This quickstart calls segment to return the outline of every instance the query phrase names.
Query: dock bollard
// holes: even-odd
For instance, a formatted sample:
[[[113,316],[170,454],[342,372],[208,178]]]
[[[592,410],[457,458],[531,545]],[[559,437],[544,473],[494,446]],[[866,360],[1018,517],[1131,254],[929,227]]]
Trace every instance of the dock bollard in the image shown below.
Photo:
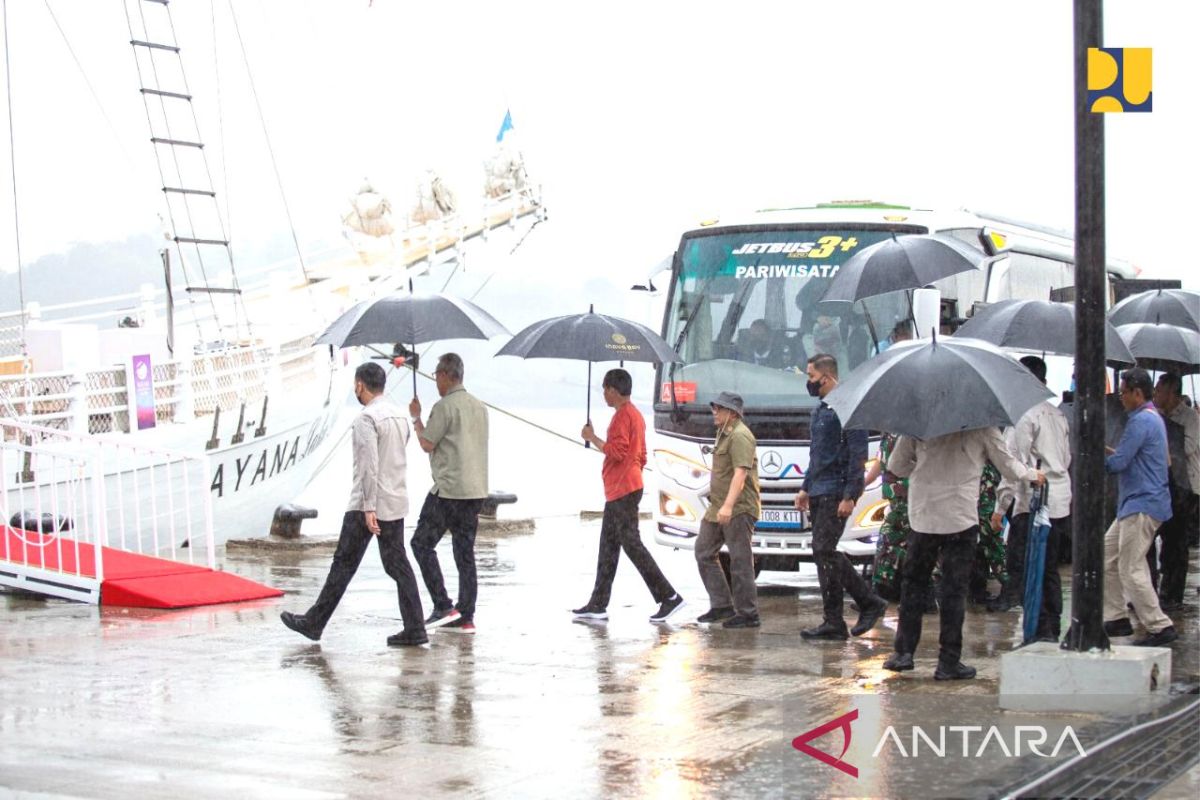
[[[483,503],[479,512],[479,517],[489,519],[495,519],[497,514],[499,504],[509,504],[517,502],[517,496],[511,493],[500,491],[496,491],[490,493]]]
[[[301,525],[304,520],[318,517],[318,510],[291,504],[284,504],[276,508],[270,530],[271,536],[287,539],[298,539],[301,534]]]

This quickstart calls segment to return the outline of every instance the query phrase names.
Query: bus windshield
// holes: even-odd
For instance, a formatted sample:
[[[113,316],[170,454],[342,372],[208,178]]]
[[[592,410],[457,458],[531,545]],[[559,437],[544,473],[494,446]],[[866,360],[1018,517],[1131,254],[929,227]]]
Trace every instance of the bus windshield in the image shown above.
[[[661,367],[657,397],[661,404],[704,407],[720,390],[740,393],[749,411],[811,410],[818,401],[805,392],[807,358],[822,352],[836,357],[843,376],[884,347],[893,328],[910,316],[909,300],[902,291],[852,304],[819,302],[842,264],[853,254],[892,235],[888,230],[773,230],[697,233],[684,239],[667,315],[665,339],[677,347],[682,362]]]

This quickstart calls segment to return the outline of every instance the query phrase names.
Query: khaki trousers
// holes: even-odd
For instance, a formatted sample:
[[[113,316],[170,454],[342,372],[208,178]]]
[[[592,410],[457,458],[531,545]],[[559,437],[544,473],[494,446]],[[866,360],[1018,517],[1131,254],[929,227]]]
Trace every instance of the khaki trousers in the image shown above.
[[[1132,603],[1134,611],[1146,630],[1154,634],[1172,625],[1172,621],[1163,613],[1152,585],[1146,555],[1160,523],[1145,513],[1138,513],[1114,520],[1104,536],[1104,618],[1106,622],[1128,618],[1126,600]]]

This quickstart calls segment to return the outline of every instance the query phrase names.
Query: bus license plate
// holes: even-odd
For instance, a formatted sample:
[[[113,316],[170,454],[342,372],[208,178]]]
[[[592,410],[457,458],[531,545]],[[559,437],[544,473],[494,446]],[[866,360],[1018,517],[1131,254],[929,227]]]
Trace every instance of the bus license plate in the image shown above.
[[[800,511],[796,510],[768,509],[763,509],[760,522],[765,523],[774,527],[799,529],[802,523]]]

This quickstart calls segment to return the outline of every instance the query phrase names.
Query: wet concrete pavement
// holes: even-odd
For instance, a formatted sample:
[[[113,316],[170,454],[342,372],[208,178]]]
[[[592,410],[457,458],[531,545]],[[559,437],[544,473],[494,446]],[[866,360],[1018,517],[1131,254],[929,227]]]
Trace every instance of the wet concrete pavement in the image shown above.
[[[1017,645],[1020,616],[968,610],[964,660],[980,668],[977,681],[935,683],[936,618],[929,616],[915,672],[897,675],[882,670],[896,624],[894,607],[876,631],[845,643],[805,644],[798,630],[820,618],[814,575],[765,573],[760,581],[761,630],[711,630],[693,620],[707,608],[691,554],[649,546],[689,605],[666,625],[646,621],[655,604],[627,561],[618,571],[608,623],[573,623],[567,609],[584,602],[590,591],[599,523],[552,517],[528,532],[481,534],[477,549],[481,584],[476,635],[437,630],[426,648],[387,648],[384,638],[399,629],[394,589],[372,550],[318,645],[281,626],[279,610],[303,611],[315,597],[329,564],[328,551],[228,553],[225,568],[287,590],[280,600],[169,612],[91,607],[0,594],[0,792],[95,797],[630,797],[987,796],[1075,753],[1069,746],[1056,758],[1008,757],[996,746],[962,757],[955,737],[945,757],[906,754],[909,741],[874,752],[888,726],[999,726],[1011,745],[1015,725],[1045,725],[1050,749],[1069,725],[1085,747],[1124,720],[1102,714],[1015,714],[997,709],[999,654]],[[794,749],[793,737],[857,709],[845,762],[859,768],[857,779]],[[1194,558],[1187,611],[1174,616],[1183,636],[1174,649],[1175,680],[1193,679],[1200,672]],[[812,743],[835,757],[843,750],[838,730]],[[447,541],[439,551],[449,586],[455,581]],[[1185,774],[1164,796],[1196,786]]]

